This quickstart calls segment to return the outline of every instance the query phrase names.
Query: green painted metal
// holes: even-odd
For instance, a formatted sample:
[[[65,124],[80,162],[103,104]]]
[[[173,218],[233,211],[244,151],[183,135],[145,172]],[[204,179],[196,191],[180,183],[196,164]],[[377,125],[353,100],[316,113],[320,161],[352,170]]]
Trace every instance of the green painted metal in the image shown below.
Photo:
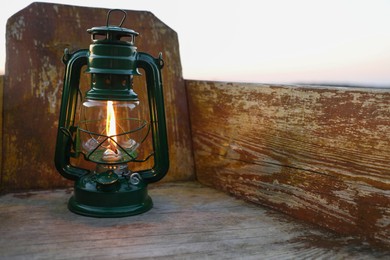
[[[107,26],[94,27],[86,31],[91,34],[92,42],[89,49],[88,56],[88,66],[86,72],[92,74],[91,88],[86,94],[86,98],[94,100],[138,100],[138,95],[132,90],[132,79],[133,75],[140,75],[136,65],[137,59],[137,49],[134,45],[135,37],[139,34],[133,30],[124,28],[117,26],[111,26],[108,24],[109,20],[109,16],[112,10],[107,14]],[[124,12],[124,19],[127,13]],[[123,18],[120,25],[124,22]]]
[[[158,181],[166,175],[169,167],[169,159],[164,104],[163,88],[161,76],[161,70],[164,64],[161,55],[155,59],[149,54],[135,51],[134,40],[138,33],[130,29],[120,28],[127,14],[123,10],[124,17],[119,26],[110,26],[108,22],[111,11],[107,14],[107,26],[95,27],[87,31],[92,35],[92,43],[89,50],[81,50],[69,55],[66,49],[63,60],[66,66],[59,120],[55,157],[55,164],[58,171],[64,177],[75,181],[74,195],[70,200],[68,206],[71,211],[83,215],[97,217],[120,217],[143,213],[152,207],[152,200],[147,194],[147,184]],[[139,75],[138,68],[144,69],[145,73],[150,116],[151,134],[153,148],[154,164],[152,168],[139,170],[134,180],[133,173],[124,166],[112,171],[119,164],[97,164],[96,169],[85,169],[71,163],[71,157],[76,158],[80,156],[77,148],[79,144],[77,123],[75,118],[80,88],[80,80],[81,68],[87,64],[87,73],[91,73],[91,87],[84,98],[94,100],[137,101],[139,96],[132,90],[132,77]]]
[[[147,184],[141,180],[138,185],[133,185],[127,178],[118,176],[118,179],[112,183],[100,185],[96,185],[97,180],[102,176],[92,173],[81,178],[75,183],[74,194],[69,200],[68,207],[72,212],[82,215],[94,217],[124,217],[143,213],[151,209],[153,205],[152,201],[147,192]],[[111,186],[108,190],[106,186]]]
[[[72,153],[73,147],[71,146],[75,145],[74,138],[77,128],[75,125],[75,119],[77,103],[77,99],[80,81],[81,68],[87,64],[87,60],[88,50],[80,50],[70,55],[66,49],[63,60],[66,66],[62,96],[58,126],[55,155],[55,165],[58,172],[67,179],[76,180],[85,175],[91,172],[89,169],[85,169],[73,166],[70,161],[71,157],[77,157]]]

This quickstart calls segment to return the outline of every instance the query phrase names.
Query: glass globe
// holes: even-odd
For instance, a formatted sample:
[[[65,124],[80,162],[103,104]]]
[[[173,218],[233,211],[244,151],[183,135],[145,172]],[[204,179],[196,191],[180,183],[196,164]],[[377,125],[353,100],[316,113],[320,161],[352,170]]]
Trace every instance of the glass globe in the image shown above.
[[[78,129],[78,145],[79,149],[84,155],[87,160],[103,164],[116,164],[129,162],[136,159],[138,154],[137,150],[148,134],[149,125],[147,121],[140,119],[140,114],[139,101],[113,101],[85,100],[82,105],[82,109]]]

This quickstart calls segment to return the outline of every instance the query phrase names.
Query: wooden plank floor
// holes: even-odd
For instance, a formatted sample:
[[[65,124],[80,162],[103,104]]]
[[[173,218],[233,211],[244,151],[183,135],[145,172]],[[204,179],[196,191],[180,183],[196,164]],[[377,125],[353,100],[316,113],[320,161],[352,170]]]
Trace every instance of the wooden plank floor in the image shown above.
[[[43,191],[26,193],[8,194],[0,197],[0,259],[131,259],[135,258],[186,259],[319,259],[385,259],[390,256],[388,251],[374,249],[351,238],[339,236],[293,220],[286,216],[265,208],[250,204],[194,182],[168,183],[150,186],[150,193],[156,206],[150,211],[142,215],[115,219],[101,219],[79,216],[69,212],[65,206],[70,195],[70,190]]]

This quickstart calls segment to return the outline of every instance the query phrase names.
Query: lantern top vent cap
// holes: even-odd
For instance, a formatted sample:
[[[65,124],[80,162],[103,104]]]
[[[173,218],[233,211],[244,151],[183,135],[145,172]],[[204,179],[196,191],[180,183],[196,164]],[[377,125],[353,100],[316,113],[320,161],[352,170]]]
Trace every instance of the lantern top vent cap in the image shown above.
[[[131,29],[121,27],[126,19],[127,14],[124,10],[118,9],[113,9],[108,11],[107,15],[106,26],[93,27],[87,30],[88,33],[91,34],[92,40],[94,42],[108,42],[106,41],[113,42],[111,41],[132,44],[134,43],[134,38],[139,35],[139,33]],[[119,25],[109,25],[110,15],[114,12],[121,12],[123,15],[122,19]],[[122,36],[131,39],[126,41],[121,40]]]

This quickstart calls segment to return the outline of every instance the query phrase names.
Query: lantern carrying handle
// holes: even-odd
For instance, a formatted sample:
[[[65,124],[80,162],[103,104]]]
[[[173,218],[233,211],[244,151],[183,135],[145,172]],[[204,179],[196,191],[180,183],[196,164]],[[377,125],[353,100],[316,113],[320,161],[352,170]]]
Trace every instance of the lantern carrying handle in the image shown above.
[[[124,10],[120,9],[112,9],[108,11],[107,16],[106,26],[109,27],[109,24],[110,14],[115,11],[118,11],[123,13],[123,17],[119,25],[117,26],[120,27],[123,25],[123,24],[126,18],[127,14]]]

